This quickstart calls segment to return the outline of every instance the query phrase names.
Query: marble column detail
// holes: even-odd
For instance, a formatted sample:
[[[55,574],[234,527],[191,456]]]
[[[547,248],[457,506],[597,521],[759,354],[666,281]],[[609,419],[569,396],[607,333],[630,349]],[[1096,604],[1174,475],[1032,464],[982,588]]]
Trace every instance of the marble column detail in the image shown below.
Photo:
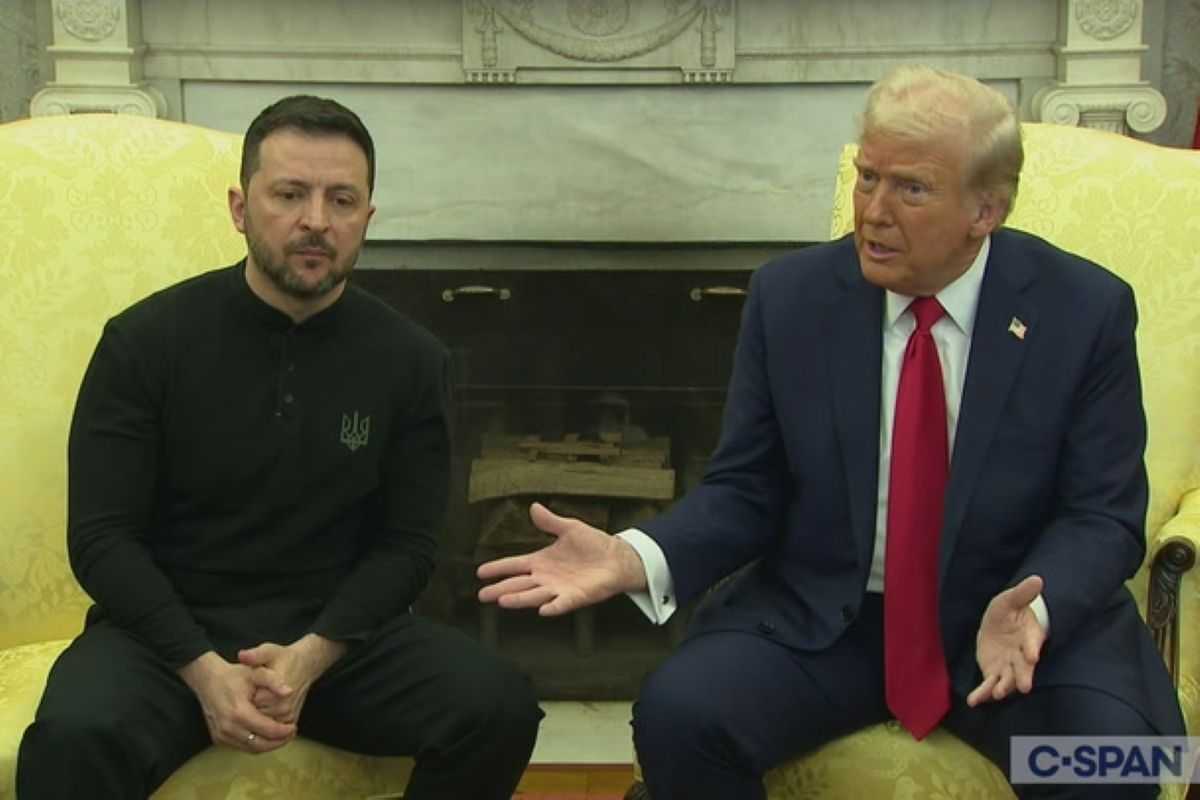
[[[1162,124],[1166,117],[1166,100],[1158,91],[1147,85],[1143,86],[1101,86],[1059,87],[1044,89],[1036,95],[1034,101],[1040,121],[1095,128],[1123,134],[1132,131],[1142,134],[1152,132]]]
[[[47,49],[54,62],[55,79],[31,100],[31,116],[91,112],[123,113],[154,117],[167,116],[166,100],[157,90],[141,82],[143,53],[139,0],[52,0],[53,16],[53,44]]]
[[[1102,129],[1118,133],[1149,133],[1163,124],[1167,111],[1165,98],[1141,77],[1142,54],[1148,47],[1142,42],[1143,0],[1059,0],[1059,25],[1058,40],[1054,50],[1057,60],[1057,79],[1037,92],[1032,101],[1033,114],[1040,121]]]

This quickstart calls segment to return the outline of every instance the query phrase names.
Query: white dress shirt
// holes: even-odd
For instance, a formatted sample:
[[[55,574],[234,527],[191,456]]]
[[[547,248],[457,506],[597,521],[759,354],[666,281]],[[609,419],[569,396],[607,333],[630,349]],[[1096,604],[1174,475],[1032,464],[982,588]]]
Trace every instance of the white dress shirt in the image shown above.
[[[886,528],[894,409],[903,354],[917,323],[908,308],[914,298],[887,291],[883,328],[881,392],[880,456],[874,548],[867,585],[868,592],[883,592],[885,581]],[[946,313],[930,330],[938,351],[946,397],[948,445],[952,454],[978,302],[990,246],[989,236],[966,272],[936,295]],[[628,594],[648,618],[657,624],[663,624],[675,611],[673,580],[663,552],[653,539],[636,528],[616,534],[635,548],[646,570],[648,590]],[[1039,595],[1030,606],[1039,622],[1048,634],[1049,618],[1044,599]]]

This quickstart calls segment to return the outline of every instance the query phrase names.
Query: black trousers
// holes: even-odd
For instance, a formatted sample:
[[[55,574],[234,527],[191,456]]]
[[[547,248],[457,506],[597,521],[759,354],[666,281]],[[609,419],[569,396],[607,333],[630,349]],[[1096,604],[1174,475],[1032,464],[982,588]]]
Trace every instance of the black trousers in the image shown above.
[[[763,637],[737,632],[704,634],[686,641],[667,662],[647,678],[634,709],[634,737],[640,765],[652,800],[762,800],[765,796],[762,778],[771,768],[857,730],[891,719],[884,694],[882,600],[871,596],[863,604],[859,618],[838,643],[824,652],[798,653]],[[1014,735],[1155,735],[1141,714],[1109,695],[1082,687],[1044,688],[972,709],[958,696],[942,725],[995,763],[1009,776],[1009,738]],[[1125,800],[1157,797],[1157,785],[1014,785],[1019,798],[1109,798]]]
[[[509,800],[528,762],[542,715],[528,679],[466,635],[414,615],[403,615],[369,641],[352,647],[310,690],[299,721],[299,732],[305,737],[357,753],[414,756],[417,764],[405,794],[406,800]],[[212,743],[196,697],[175,672],[139,641],[109,622],[90,624],[54,664],[34,721],[22,736],[17,767],[18,800],[57,800],[61,798],[145,798],[174,771]]]

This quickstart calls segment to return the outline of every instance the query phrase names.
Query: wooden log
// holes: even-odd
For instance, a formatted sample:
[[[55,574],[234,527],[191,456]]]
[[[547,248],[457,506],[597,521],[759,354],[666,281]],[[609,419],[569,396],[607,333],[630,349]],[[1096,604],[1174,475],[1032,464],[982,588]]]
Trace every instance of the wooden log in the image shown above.
[[[614,466],[639,466],[665,468],[670,467],[670,437],[651,437],[643,441],[632,443],[625,442],[617,448],[618,454],[614,456],[604,456],[612,459],[605,462]],[[529,449],[546,444],[539,437],[484,433],[481,440],[481,458],[527,458]],[[612,446],[603,442],[590,443],[580,442],[573,445],[577,446],[590,444],[596,448]],[[544,448],[541,453],[549,457],[553,451]]]
[[[582,457],[596,458],[605,461],[619,457],[622,453],[621,448],[609,443],[580,441],[550,442],[533,440],[518,442],[517,447],[526,453],[531,460],[535,460],[542,455],[558,456],[573,460]]]
[[[522,495],[564,495],[667,500],[674,498],[675,470],[610,465],[582,462],[551,462],[496,458],[482,458],[472,461],[468,490],[468,502]]]

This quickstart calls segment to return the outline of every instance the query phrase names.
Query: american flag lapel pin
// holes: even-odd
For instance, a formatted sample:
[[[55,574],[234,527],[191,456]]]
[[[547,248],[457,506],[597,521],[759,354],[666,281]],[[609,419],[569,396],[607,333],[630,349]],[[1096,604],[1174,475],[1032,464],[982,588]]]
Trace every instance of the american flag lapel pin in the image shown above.
[[[1014,316],[1011,320],[1007,331],[1019,340],[1023,341],[1028,330],[1027,325],[1018,318]]]

